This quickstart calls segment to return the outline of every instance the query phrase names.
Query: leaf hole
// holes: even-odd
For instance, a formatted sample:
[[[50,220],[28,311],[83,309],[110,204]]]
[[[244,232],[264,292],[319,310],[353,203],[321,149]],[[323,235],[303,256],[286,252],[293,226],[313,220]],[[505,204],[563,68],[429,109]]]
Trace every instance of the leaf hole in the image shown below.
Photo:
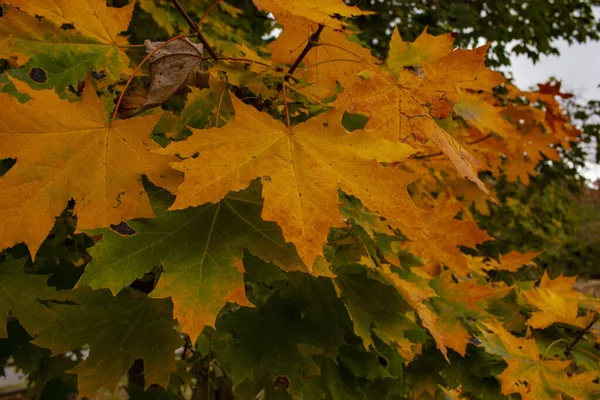
[[[273,383],[275,388],[282,387],[289,389],[291,385],[289,378],[285,376],[278,376],[274,379]]]
[[[136,234],[139,233],[129,226],[126,222],[122,221],[122,222],[116,225],[112,224],[110,226],[111,229],[119,234],[123,236],[131,236]]]
[[[16,163],[16,159],[8,158],[6,159],[0,159],[0,177],[4,176],[15,164]]]

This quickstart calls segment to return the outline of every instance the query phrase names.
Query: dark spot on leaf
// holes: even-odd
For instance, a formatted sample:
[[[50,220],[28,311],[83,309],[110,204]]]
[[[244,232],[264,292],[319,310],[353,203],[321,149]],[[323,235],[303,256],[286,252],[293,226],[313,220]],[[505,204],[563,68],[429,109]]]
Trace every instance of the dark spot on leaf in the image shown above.
[[[67,23],[63,23],[60,27],[60,29],[65,30],[71,30],[75,29],[75,26],[73,24]]]
[[[387,367],[389,365],[387,359],[381,356],[378,356],[378,360],[379,364],[383,366],[383,367]]]
[[[262,176],[262,179],[268,182],[271,182],[272,180],[273,179],[269,176],[265,175],[266,176]]]
[[[126,222],[122,221],[122,222],[116,225],[111,224],[110,227],[112,230],[120,234],[125,236],[129,236],[137,234],[137,231],[130,227]]]
[[[200,153],[199,152],[195,152],[197,153],[192,154],[191,158],[195,159],[196,158],[198,157]]]
[[[106,75],[105,71],[92,71],[92,78],[96,80],[101,80],[105,78],[106,78],[107,75]]]
[[[43,83],[47,81],[47,75],[46,71],[41,68],[37,67],[33,67],[30,72],[29,75],[32,80],[37,83]]]
[[[40,21],[41,21],[45,18],[44,17],[36,14],[35,17],[37,19]]]
[[[285,376],[277,376],[274,380],[273,385],[274,383],[274,387],[278,388],[279,387],[284,387],[287,389],[289,389],[291,385],[290,381],[288,380],[290,379]]]

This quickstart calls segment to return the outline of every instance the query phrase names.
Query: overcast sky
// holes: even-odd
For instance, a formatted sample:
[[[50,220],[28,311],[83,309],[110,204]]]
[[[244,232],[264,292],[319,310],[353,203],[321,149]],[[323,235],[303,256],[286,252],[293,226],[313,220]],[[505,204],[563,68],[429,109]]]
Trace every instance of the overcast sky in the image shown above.
[[[559,41],[555,42],[560,52],[560,56],[542,56],[539,62],[535,64],[525,56],[515,56],[511,58],[512,64],[509,70],[513,73],[516,84],[523,90],[540,83],[546,82],[552,76],[562,81],[562,90],[573,94],[583,99],[589,100],[594,99],[600,99],[600,50],[600,42],[590,42],[586,44],[576,44],[571,46],[565,41]],[[600,179],[600,165],[590,162],[587,169],[582,173],[590,180]]]

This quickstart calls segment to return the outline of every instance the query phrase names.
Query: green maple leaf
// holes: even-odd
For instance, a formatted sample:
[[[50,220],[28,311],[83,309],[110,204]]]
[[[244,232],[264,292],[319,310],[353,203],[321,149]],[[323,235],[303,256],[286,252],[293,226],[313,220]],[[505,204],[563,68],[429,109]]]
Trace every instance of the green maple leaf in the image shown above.
[[[415,322],[413,309],[402,297],[396,289],[377,280],[369,278],[365,271],[357,268],[340,268],[335,272],[339,275],[334,279],[340,295],[344,300],[354,324],[355,333],[363,339],[366,348],[373,345],[372,333],[374,333],[387,344],[399,346],[399,351],[406,360],[411,360],[415,356],[412,352],[412,343],[406,337],[407,332],[421,329]],[[408,316],[412,314],[412,319]]]
[[[233,313],[224,313],[216,322],[216,331],[212,336],[212,347],[217,357],[229,372],[235,387],[247,379],[257,379],[253,375],[262,368],[271,382],[280,375],[288,378],[294,391],[301,385],[303,370],[309,368],[310,364],[298,348],[298,344],[305,344],[321,349],[329,346],[330,337],[323,324],[303,318],[302,315],[305,308],[304,302],[296,298],[282,299],[280,293],[275,293],[262,307],[252,308],[243,308]]]
[[[89,251],[93,258],[78,284],[95,288],[106,287],[116,292],[150,270],[156,264],[162,264],[164,271],[151,297],[172,297],[175,308],[175,314],[184,332],[196,339],[206,325],[213,325],[217,314],[227,301],[248,304],[244,291],[242,257],[245,248],[267,261],[273,261],[281,267],[300,268],[302,264],[292,245],[285,242],[280,230],[275,223],[263,221],[260,217],[262,206],[259,181],[255,181],[248,189],[230,194],[222,201],[180,211],[165,211],[173,201],[173,196],[162,190],[149,191],[156,219],[142,219],[130,221],[128,225],[138,233],[130,236],[123,236],[111,230],[100,230],[94,232],[104,234],[104,238]]]
[[[54,355],[80,348],[88,343],[90,350],[89,357],[71,370],[79,376],[79,396],[92,396],[98,388],[114,389],[121,378],[138,358],[144,360],[145,384],[149,385],[155,383],[166,387],[169,382],[170,373],[175,367],[174,351],[183,344],[174,328],[175,322],[172,317],[172,302],[167,299],[151,299],[140,293],[126,287],[114,298],[108,290],[91,291],[88,287],[68,292],[67,302],[50,304],[50,309],[55,313],[55,320],[41,329],[33,344],[51,349]]]
[[[260,306],[252,308],[244,307],[236,310],[232,307],[224,308],[215,325],[216,331],[212,333],[212,346],[215,356],[230,374],[237,394],[241,391],[246,394],[268,381],[267,394],[273,389],[273,381],[284,376],[289,381],[291,393],[299,394],[302,386],[302,380],[305,375],[318,374],[318,367],[312,359],[313,355],[325,355],[333,358],[345,341],[344,337],[353,336],[351,323],[343,304],[337,297],[331,279],[322,277],[316,278],[300,272],[289,273],[289,280],[279,280],[271,271],[271,266],[263,262],[261,267],[254,256],[243,262],[247,265],[246,284],[265,285],[277,288]]]
[[[343,371],[335,361],[325,356],[316,356],[315,361],[319,368],[320,375],[305,380],[302,390],[302,394],[308,399],[317,399],[330,398],[333,400],[366,400],[367,398],[363,391],[359,388],[356,377]]]
[[[48,275],[25,274],[24,267],[27,258],[19,259],[0,263],[0,338],[7,337],[7,320],[9,312],[16,318],[31,335],[36,335],[44,327],[53,323],[55,317],[54,312],[40,302],[44,300],[60,300],[65,296],[47,285]]]

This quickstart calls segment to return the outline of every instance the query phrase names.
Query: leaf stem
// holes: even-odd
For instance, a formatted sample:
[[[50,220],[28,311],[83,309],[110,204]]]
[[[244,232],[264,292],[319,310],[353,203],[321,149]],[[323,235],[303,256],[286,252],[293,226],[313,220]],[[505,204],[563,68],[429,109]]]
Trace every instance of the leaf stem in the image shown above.
[[[219,126],[219,124],[220,112],[224,95],[227,90],[226,85],[223,89],[221,94],[219,100],[217,108],[216,113],[215,127],[218,128]]]
[[[221,57],[217,60],[219,61],[223,61],[242,62],[254,63],[268,68],[272,67],[268,64],[255,60],[245,58],[229,57]]]
[[[201,26],[204,20],[214,7],[219,4],[222,0],[216,0],[204,13],[199,22],[200,27]]]
[[[345,48],[341,46],[329,43],[317,42],[315,42],[311,44],[316,47],[319,46],[324,46],[336,48],[340,50],[348,53],[356,57],[356,58],[360,60],[363,58],[357,54],[348,49]]]
[[[119,45],[118,48],[141,48],[146,46],[143,44],[135,44],[133,45]]]
[[[320,65],[329,63],[334,62],[345,62],[360,63],[362,62],[358,60],[344,59],[329,59],[331,60],[326,60],[312,64],[306,67],[302,68],[302,70],[306,70],[310,68],[315,67]]]
[[[317,29],[310,37],[308,42],[293,64],[284,78],[285,83],[289,80],[290,75],[292,75],[313,46],[313,43],[318,42],[320,35],[325,26],[320,23]]]
[[[285,77],[284,80],[282,87],[283,99],[286,116],[288,131],[291,132],[291,125],[290,121],[288,105],[286,97],[286,86]]]
[[[210,55],[214,60],[218,60],[219,58],[215,52],[210,45],[203,36],[200,31],[197,24],[193,22],[193,21],[189,15],[185,10],[178,0],[170,0],[174,6],[179,12],[183,17],[190,28],[192,32],[196,33],[198,38],[204,47],[204,48]]]
[[[415,159],[424,159],[433,157],[443,155],[443,152],[436,152],[438,153],[434,153],[425,155],[418,155],[412,158]],[[492,137],[491,133],[488,134],[482,137],[471,142],[465,142],[465,144],[470,145],[476,144],[484,141]]]

